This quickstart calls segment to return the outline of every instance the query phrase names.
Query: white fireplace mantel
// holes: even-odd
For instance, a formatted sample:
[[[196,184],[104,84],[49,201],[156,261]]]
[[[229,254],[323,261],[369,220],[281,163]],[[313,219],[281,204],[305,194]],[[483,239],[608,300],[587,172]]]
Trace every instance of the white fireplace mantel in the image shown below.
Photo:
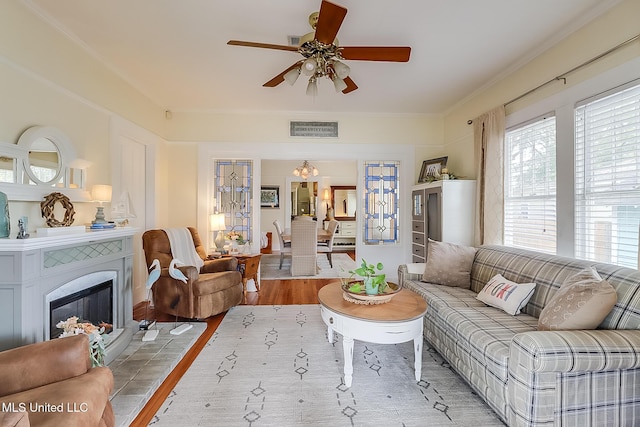
[[[117,277],[113,295],[116,315],[114,319],[114,327],[126,331],[119,335],[119,343],[113,343],[113,349],[124,348],[137,328],[137,323],[133,321],[132,292],[133,248],[133,237],[139,230],[132,227],[118,227],[114,229],[41,237],[31,237],[27,239],[0,239],[0,351],[26,344],[42,341],[46,338],[45,304],[46,296],[63,285],[82,276],[101,271],[114,271]]]

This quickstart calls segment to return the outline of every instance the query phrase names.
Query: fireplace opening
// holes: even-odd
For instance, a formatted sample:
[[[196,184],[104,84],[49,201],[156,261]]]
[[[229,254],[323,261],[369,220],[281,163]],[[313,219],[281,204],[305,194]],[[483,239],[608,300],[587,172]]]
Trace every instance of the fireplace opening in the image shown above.
[[[104,324],[110,325],[105,329],[105,333],[111,333],[113,321],[113,280],[108,280],[94,286],[73,293],[57,299],[50,302],[50,339],[56,338],[62,334],[63,330],[56,327],[57,323],[67,320],[69,317],[76,316],[83,322],[90,322],[97,326]]]

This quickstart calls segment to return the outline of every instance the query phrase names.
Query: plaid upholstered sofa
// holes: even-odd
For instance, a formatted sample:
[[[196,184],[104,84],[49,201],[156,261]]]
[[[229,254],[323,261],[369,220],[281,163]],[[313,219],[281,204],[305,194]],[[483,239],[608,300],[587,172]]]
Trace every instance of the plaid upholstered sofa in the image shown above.
[[[399,266],[398,272],[400,284],[424,296],[428,303],[424,332],[425,338],[453,367],[509,426],[627,426],[640,425],[640,272],[632,269],[499,246],[484,246],[477,249],[472,265],[470,290],[421,282],[425,264],[407,264]],[[566,278],[589,266],[594,266],[600,275],[616,289],[617,303],[596,330],[537,331],[538,318],[543,308]],[[513,316],[495,308],[487,306],[475,298],[489,280],[498,273],[517,283],[536,282],[536,289],[520,315]]]

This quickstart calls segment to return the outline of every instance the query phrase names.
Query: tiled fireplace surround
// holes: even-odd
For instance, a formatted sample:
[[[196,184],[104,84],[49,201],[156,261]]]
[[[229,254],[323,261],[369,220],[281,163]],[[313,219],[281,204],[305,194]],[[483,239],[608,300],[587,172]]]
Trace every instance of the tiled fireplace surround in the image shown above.
[[[48,339],[48,302],[53,295],[58,297],[61,289],[69,288],[69,294],[76,288],[67,284],[90,281],[106,275],[114,278],[113,298],[114,314],[114,331],[109,338],[106,356],[106,364],[116,358],[128,345],[139,326],[133,320],[132,297],[133,236],[138,230],[128,227],[110,230],[88,231],[84,233],[22,239],[0,239],[0,351],[26,344]]]

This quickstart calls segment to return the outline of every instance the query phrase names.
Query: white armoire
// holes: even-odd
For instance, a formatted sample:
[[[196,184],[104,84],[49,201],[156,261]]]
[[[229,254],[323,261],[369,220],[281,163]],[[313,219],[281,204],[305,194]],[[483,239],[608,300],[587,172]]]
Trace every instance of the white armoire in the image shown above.
[[[425,262],[427,255],[427,243],[429,239],[463,245],[472,246],[474,241],[475,197],[476,180],[443,180],[415,185],[412,189],[412,263]]]

